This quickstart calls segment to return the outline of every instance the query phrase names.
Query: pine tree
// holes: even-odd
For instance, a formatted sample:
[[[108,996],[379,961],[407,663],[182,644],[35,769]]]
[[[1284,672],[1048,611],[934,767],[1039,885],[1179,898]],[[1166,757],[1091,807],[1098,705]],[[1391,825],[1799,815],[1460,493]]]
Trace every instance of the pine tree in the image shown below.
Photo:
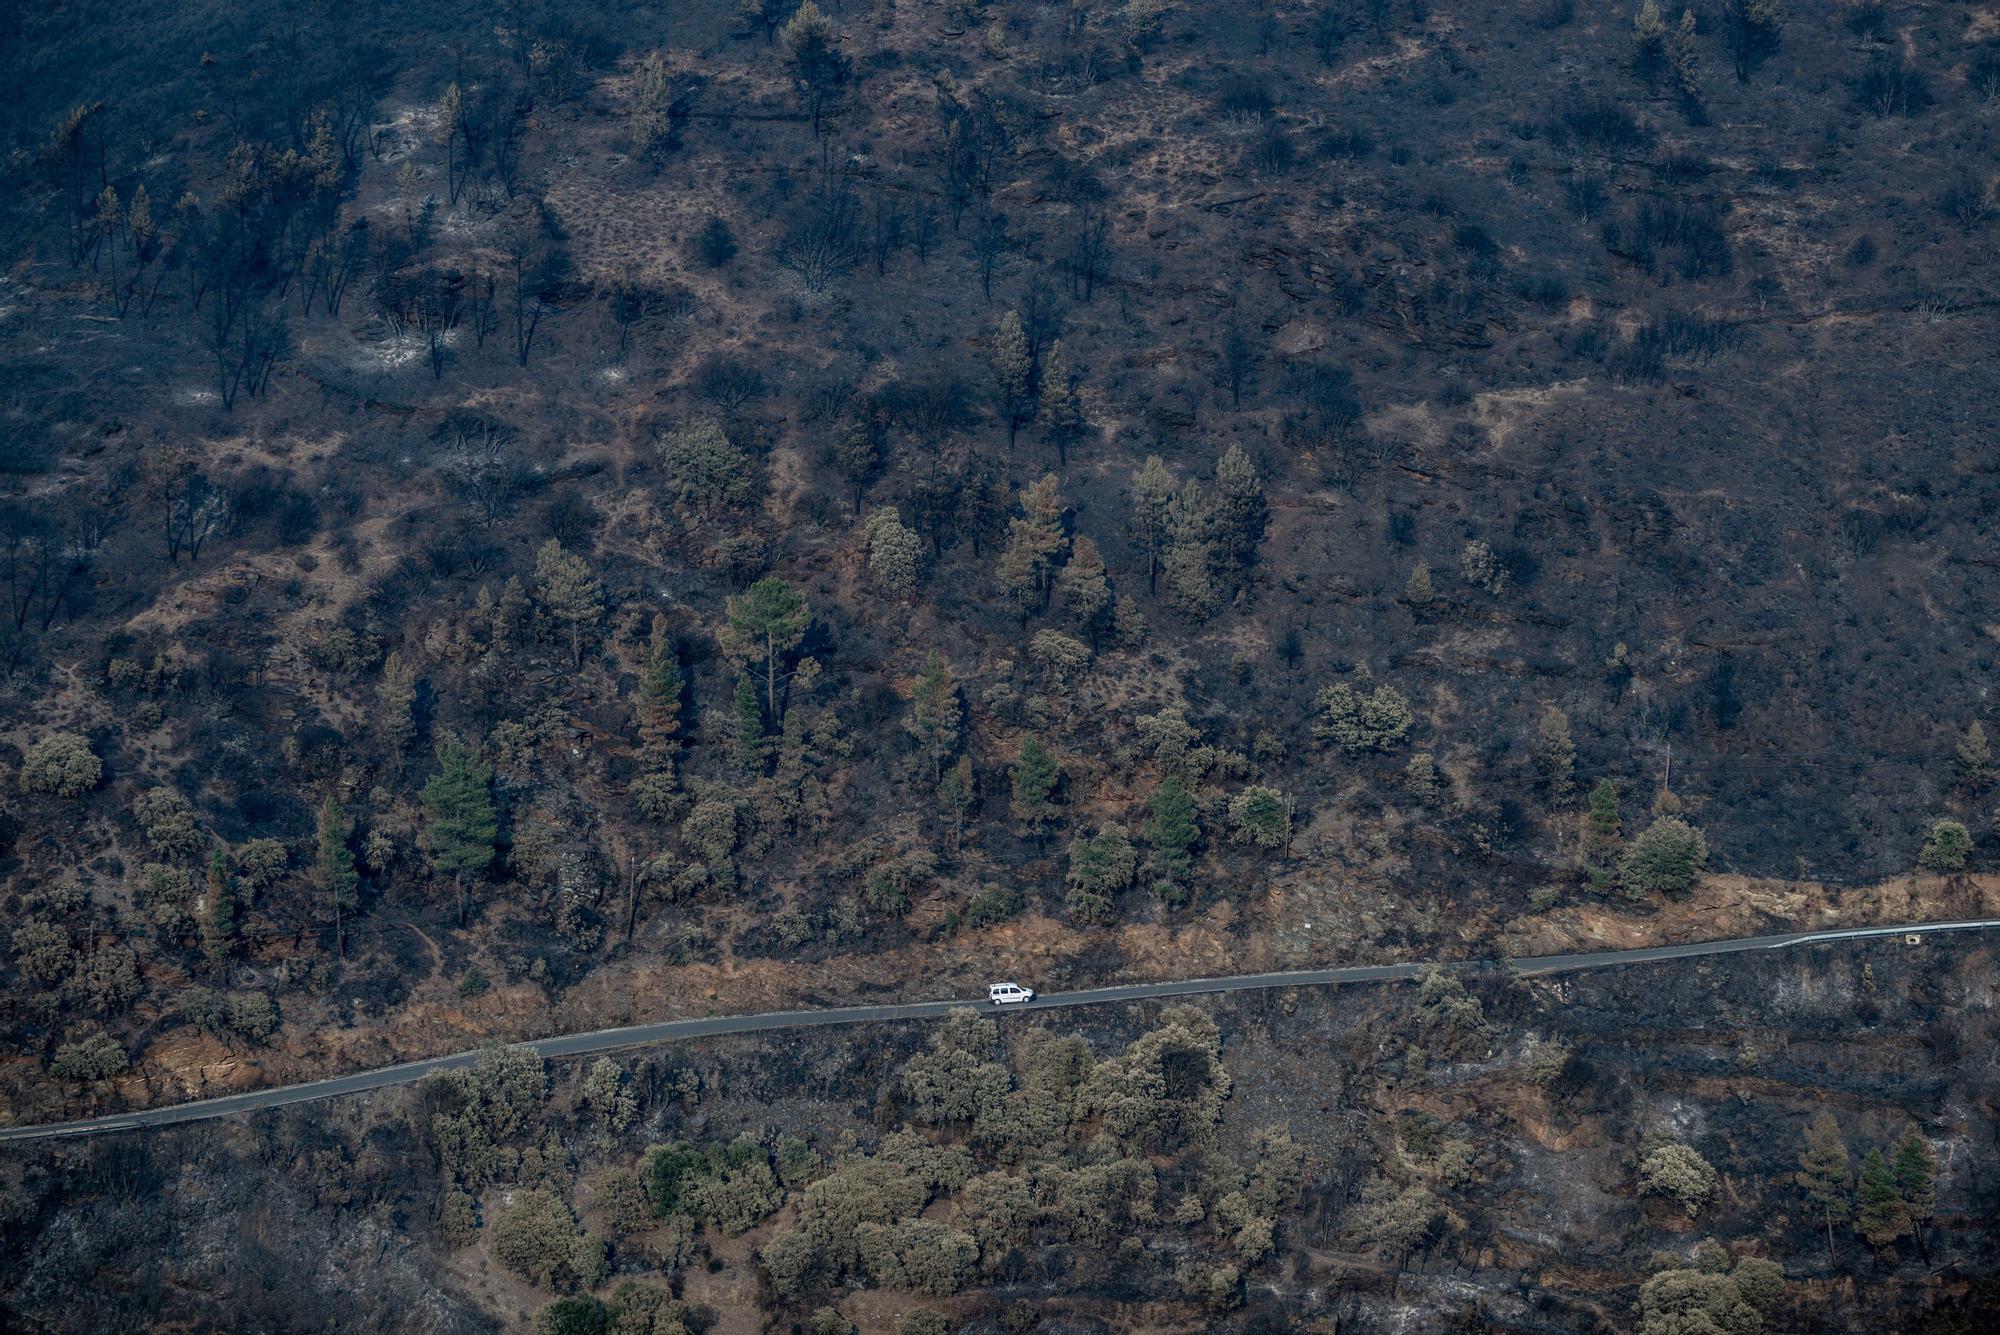
[[[747,673],[739,673],[733,692],[731,712],[732,724],[731,742],[733,755],[738,765],[753,773],[761,773],[768,747],[765,719],[755,686]]]
[[[1171,534],[1170,512],[1179,484],[1158,455],[1149,455],[1133,478],[1133,508],[1129,528],[1132,537],[1146,555],[1149,593],[1157,593],[1158,579]]]
[[[1212,539],[1214,527],[1204,493],[1196,482],[1189,481],[1173,501],[1168,512],[1169,539],[1162,566],[1168,602],[1177,612],[1193,621],[1201,621],[1214,614],[1221,604],[1223,593],[1216,579],[1216,545]]]
[[[1009,523],[1008,542],[996,565],[996,573],[1024,616],[1047,607],[1067,541],[1062,521],[1068,506],[1058,492],[1059,481],[1054,474],[1047,474],[1019,493],[1018,500],[1023,513]]]
[[[1161,879],[1176,886],[1183,884],[1190,866],[1192,849],[1200,838],[1192,792],[1181,776],[1170,774],[1161,781],[1149,800],[1149,816],[1144,833],[1154,851],[1154,860]]]
[[[783,579],[773,576],[758,580],[744,595],[727,600],[728,625],[724,639],[724,648],[740,661],[762,661],[767,710],[772,718],[782,717],[777,691],[786,655],[800,644],[811,621],[811,612],[802,595]]]
[[[859,516],[864,492],[867,486],[882,470],[883,454],[881,440],[870,422],[860,416],[850,416],[843,423],[831,447],[831,453],[836,466],[852,488],[853,515]]]
[[[1936,1160],[1928,1141],[1915,1126],[1910,1125],[1896,1145],[1893,1167],[1896,1189],[1906,1208],[1913,1234],[1928,1263],[1929,1258],[1925,1226],[1934,1215],[1936,1204],[1935,1180]]]
[[[1428,607],[1435,598],[1435,588],[1430,568],[1426,562],[1420,561],[1413,568],[1404,588],[1404,598],[1413,608],[1422,609]]]
[[[1685,9],[1673,31],[1666,35],[1663,46],[1666,62],[1674,77],[1679,94],[1691,104],[1699,103],[1699,57],[1696,41],[1698,33],[1698,22],[1690,9]]]
[[[1551,807],[1560,807],[1570,797],[1576,748],[1573,740],[1567,715],[1559,709],[1552,706],[1546,708],[1539,722],[1533,756],[1533,763],[1547,792]]]
[[[1871,1149],[1863,1159],[1857,1196],[1856,1227],[1879,1260],[1882,1248],[1892,1243],[1910,1230],[1909,1208],[1898,1190],[1894,1174],[1880,1149]]]
[[[1057,814],[1054,799],[1062,774],[1058,760],[1038,739],[1030,735],[1023,740],[1012,778],[1012,811],[1016,818],[1039,839]]]
[[[927,656],[923,672],[914,685],[911,695],[911,715],[907,725],[929,772],[931,786],[935,788],[942,782],[947,764],[958,745],[963,716],[963,708],[956,681],[942,658],[934,648]]]
[[[234,950],[236,941],[235,896],[224,853],[217,849],[210,856],[206,883],[200,906],[200,929],[203,954],[212,967],[220,969]]]
[[[355,907],[359,879],[348,842],[351,828],[343,809],[330,795],[322,803],[317,813],[316,848],[313,877],[334,927],[336,949],[344,956],[344,915]]]
[[[1097,645],[1112,604],[1112,594],[1105,563],[1095,543],[1088,536],[1080,535],[1073,540],[1071,553],[1057,580],[1057,592],[1061,601],[1080,627],[1086,632],[1093,646]]]
[[[582,665],[582,636],[597,626],[603,615],[603,591],[585,558],[565,551],[559,540],[550,537],[538,552],[536,570],[537,593],[547,613],[568,631],[574,663]]]
[[[665,617],[657,614],[653,619],[646,657],[636,692],[635,713],[640,740],[650,762],[655,765],[663,763],[679,732],[685,684]]]
[[[398,765],[415,735],[414,705],[416,697],[415,673],[406,663],[399,651],[392,651],[385,661],[377,691],[383,739],[397,759]]]
[[[117,267],[117,236],[125,225],[125,212],[114,187],[107,184],[98,198],[96,213],[93,221],[99,240],[99,251],[106,256],[110,266],[110,289],[115,299],[118,288]]]
[[[493,609],[493,638],[496,644],[517,645],[524,639],[532,620],[532,606],[523,583],[518,576],[510,576],[503,586],[502,591]]]
[[[958,850],[965,823],[977,798],[975,774],[969,756],[960,756],[955,764],[944,773],[938,784],[938,811],[945,828],[947,848],[955,854]]]
[[[1965,789],[1975,791],[1989,785],[1993,776],[1993,753],[1982,723],[1975,719],[1968,727],[1956,747],[1953,766],[1956,782]]]
[[[988,365],[993,376],[1008,429],[1010,449],[1014,443],[1019,426],[1027,420],[1033,409],[1031,390],[1032,363],[1025,334],[1019,314],[1010,310],[1002,318],[989,355]]]
[[[1644,0],[1635,16],[1633,29],[1634,69],[1650,88],[1655,87],[1666,62],[1667,34],[1666,25],[1655,0]]]
[[[1211,528],[1224,555],[1237,566],[1246,567],[1254,562],[1268,522],[1268,506],[1262,484],[1254,464],[1240,445],[1232,444],[1217,463],[1211,510]]]
[[[810,115],[815,138],[819,138],[826,109],[847,81],[849,74],[848,61],[835,47],[832,23],[812,0],[805,0],[778,32],[779,43],[784,50],[788,69]]]
[[[1081,401],[1068,366],[1063,343],[1059,338],[1050,346],[1042,372],[1037,417],[1047,438],[1058,450],[1059,466],[1066,468],[1068,449],[1082,439],[1087,429]]]
[[[1622,843],[1622,830],[1619,812],[1619,797],[1614,783],[1608,778],[1602,778],[1592,788],[1587,809],[1581,819],[1580,852],[1585,866],[1594,868],[1607,866]]]
[[[1829,1111],[1822,1110],[1805,1131],[1803,1146],[1794,1180],[1805,1192],[1814,1209],[1821,1214],[1827,1236],[1829,1264],[1834,1261],[1834,1228],[1852,1217],[1853,1205],[1849,1152],[1835,1120]]]
[[[420,795],[427,818],[426,841],[434,873],[451,876],[455,887],[459,924],[465,924],[466,878],[485,874],[495,858],[498,822],[490,786],[493,772],[468,746],[448,740],[439,747],[440,771],[427,782]]]

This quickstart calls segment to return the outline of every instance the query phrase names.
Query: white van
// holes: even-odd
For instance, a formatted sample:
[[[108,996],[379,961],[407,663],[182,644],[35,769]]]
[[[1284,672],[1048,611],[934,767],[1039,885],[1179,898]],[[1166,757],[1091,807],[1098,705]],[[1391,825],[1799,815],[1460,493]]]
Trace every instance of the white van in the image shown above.
[[[989,1002],[998,1005],[1028,1002],[1035,996],[1034,990],[1009,982],[999,982],[988,985]]]

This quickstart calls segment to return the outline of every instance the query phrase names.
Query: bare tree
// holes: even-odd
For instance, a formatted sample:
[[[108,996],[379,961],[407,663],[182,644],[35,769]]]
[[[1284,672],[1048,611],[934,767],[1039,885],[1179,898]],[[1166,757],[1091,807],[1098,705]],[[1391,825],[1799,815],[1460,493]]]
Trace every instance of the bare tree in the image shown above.
[[[513,456],[513,431],[503,422],[480,414],[461,412],[450,414],[437,430],[437,467],[489,527],[506,512],[518,479]]]

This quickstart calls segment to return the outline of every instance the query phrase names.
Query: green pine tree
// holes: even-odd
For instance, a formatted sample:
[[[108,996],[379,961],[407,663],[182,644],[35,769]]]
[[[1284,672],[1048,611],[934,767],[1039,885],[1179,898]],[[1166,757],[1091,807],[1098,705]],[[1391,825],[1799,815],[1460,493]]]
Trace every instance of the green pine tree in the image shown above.
[[[1153,849],[1154,861],[1162,881],[1178,890],[1184,886],[1191,862],[1191,853],[1200,836],[1192,792],[1179,775],[1168,775],[1156,788],[1149,801],[1149,817],[1144,833]]]
[[[497,853],[498,821],[490,786],[493,772],[468,746],[448,740],[439,747],[440,772],[432,777],[422,790],[421,799],[427,818],[426,841],[434,873],[451,876],[455,888],[459,923],[465,922],[467,879],[485,874]]]
[[[234,950],[236,942],[235,896],[225,857],[219,849],[211,853],[205,887],[201,902],[200,931],[203,954],[212,967],[220,969]]]
[[[415,735],[414,707],[416,696],[416,680],[414,671],[407,665],[400,652],[391,651],[383,666],[381,680],[377,688],[377,698],[382,710],[380,719],[384,741],[396,759],[399,769],[404,754]]]
[[[548,616],[567,631],[574,663],[581,665],[583,636],[597,626],[603,616],[603,590],[584,557],[565,551],[559,540],[550,537],[538,552],[535,575],[538,595]]]
[[[1856,1227],[1879,1259],[1882,1248],[1892,1243],[1910,1230],[1909,1208],[1898,1189],[1893,1171],[1880,1149],[1871,1149],[1863,1159],[1857,1198]]]
[[[1058,450],[1059,466],[1066,467],[1068,449],[1084,438],[1088,426],[1061,340],[1057,340],[1050,346],[1042,372],[1037,417],[1047,438]]]
[[[1028,736],[1023,740],[1012,778],[1012,811],[1016,818],[1039,839],[1056,817],[1055,794],[1063,773],[1056,758],[1036,737]]]
[[[317,815],[317,840],[313,876],[333,923],[336,949],[344,955],[344,915],[355,907],[359,879],[348,840],[351,834],[351,826],[340,804],[331,795],[322,802]]]
[[[929,772],[931,785],[934,789],[941,783],[946,765],[958,745],[963,717],[963,710],[956,681],[941,656],[934,648],[927,656],[923,672],[911,691],[911,715],[907,725]]]
[[[1610,779],[1602,778],[1593,786],[1581,824],[1580,852],[1585,866],[1594,869],[1608,867],[1622,843],[1622,830],[1619,813],[1619,797],[1616,787]]]
[[[664,761],[680,729],[682,705],[685,684],[664,616],[656,616],[653,621],[647,654],[636,693],[635,713],[640,740],[649,762],[656,766]]]
[[[1033,413],[1034,403],[1031,393],[1032,362],[1022,321],[1016,311],[1008,311],[1002,318],[989,355],[989,367],[993,375],[1009,433],[1009,446],[1013,445],[1018,428]]]
[[[766,577],[756,582],[742,596],[730,598],[726,606],[728,622],[723,647],[738,661],[752,663],[762,660],[767,712],[771,718],[783,717],[777,693],[786,655],[802,642],[812,616],[803,596],[782,578]]]
[[[1895,1147],[1893,1169],[1896,1188],[1907,1209],[1913,1234],[1928,1263],[1929,1259],[1925,1226],[1935,1213],[1936,1202],[1935,1181],[1936,1159],[1928,1141],[1915,1126],[1910,1125]]]
[[[1805,1192],[1815,1211],[1821,1215],[1827,1234],[1829,1265],[1834,1261],[1834,1228],[1852,1217],[1853,1205],[1849,1151],[1830,1111],[1822,1110],[1806,1130],[1795,1181]]]
[[[768,741],[764,716],[755,685],[747,673],[739,673],[732,696],[732,752],[737,763],[751,773],[761,773],[768,750]]]

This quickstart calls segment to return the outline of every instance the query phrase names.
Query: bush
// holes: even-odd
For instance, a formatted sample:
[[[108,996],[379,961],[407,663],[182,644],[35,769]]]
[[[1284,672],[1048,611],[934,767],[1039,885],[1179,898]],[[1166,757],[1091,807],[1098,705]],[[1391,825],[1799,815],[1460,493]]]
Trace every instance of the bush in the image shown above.
[[[518,1191],[493,1223],[493,1254],[505,1267],[544,1287],[596,1282],[603,1270],[604,1246],[583,1232],[568,1204],[554,1191],[537,1188]]]
[[[84,736],[70,732],[58,732],[42,738],[27,750],[20,776],[21,787],[27,792],[70,798],[82,796],[96,786],[102,775],[102,765]]]
[[[202,840],[194,809],[187,798],[172,788],[156,787],[140,795],[133,803],[133,816],[155,852],[165,857],[189,857],[199,850]]]
[[[1561,111],[1548,127],[1550,136],[1558,145],[1591,150],[1607,154],[1636,150],[1645,144],[1648,136],[1630,112],[1618,103],[1607,98],[1589,98],[1573,102]]]
[[[696,418],[665,434],[659,442],[659,454],[669,491],[677,503],[692,510],[703,511],[740,505],[749,500],[754,485],[750,459],[736,447],[718,423],[708,418]]]
[[[128,1057],[121,1045],[107,1035],[98,1034],[84,1040],[59,1047],[50,1066],[51,1073],[59,1078],[80,1081],[92,1081],[106,1079],[127,1070]]]
[[[1924,870],[1940,874],[1949,874],[1961,871],[1966,867],[1972,845],[1969,833],[1963,823],[1948,819],[1938,819],[1929,828],[1918,857],[1918,865]]]
[[[1291,839],[1291,805],[1281,793],[1269,787],[1251,786],[1230,801],[1228,813],[1234,841],[1268,849],[1284,847]]]
[[[1928,109],[1932,100],[1927,80],[1924,76],[1902,60],[1884,53],[1872,59],[1867,69],[1855,84],[1855,101],[1860,108],[1879,119],[1895,116],[1915,116]]]
[[[1690,1219],[1706,1205],[1716,1189],[1718,1178],[1712,1166],[1690,1147],[1675,1141],[1666,1141],[1649,1146],[1642,1153],[1639,1166],[1639,1182],[1642,1193],[1666,1196],[1676,1202]]]
[[[1668,816],[1657,820],[1629,846],[1620,862],[1620,879],[1627,891],[1635,895],[1683,893],[1693,886],[1708,858],[1708,847],[1700,831],[1677,817]]]
[[[975,894],[965,910],[965,921],[972,926],[983,926],[1005,921],[1020,913],[1025,904],[1020,891],[990,883]]]
[[[1354,674],[1353,682],[1344,681],[1320,690],[1315,705],[1321,716],[1314,724],[1313,736],[1322,743],[1337,742],[1350,755],[1391,749],[1405,737],[1414,720],[1405,696],[1387,683],[1366,691],[1373,681],[1365,669]]]
[[[1136,853],[1124,831],[1116,826],[1105,825],[1093,835],[1078,834],[1070,845],[1068,881],[1072,887],[1095,895],[1107,897],[1129,888],[1136,872]]]
[[[738,248],[731,229],[721,217],[710,216],[696,234],[690,243],[690,255],[704,268],[715,269],[725,266],[736,256]]]
[[[609,1330],[609,1316],[603,1305],[593,1297],[560,1298],[536,1314],[534,1335],[602,1335]]]

